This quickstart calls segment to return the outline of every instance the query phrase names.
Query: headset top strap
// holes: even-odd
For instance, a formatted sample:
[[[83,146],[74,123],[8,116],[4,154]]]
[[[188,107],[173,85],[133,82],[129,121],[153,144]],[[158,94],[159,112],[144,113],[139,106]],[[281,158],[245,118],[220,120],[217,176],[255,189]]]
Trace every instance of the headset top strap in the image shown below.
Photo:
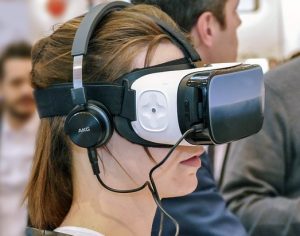
[[[171,38],[173,42],[174,43],[179,47],[184,54],[187,59],[191,62],[196,62],[201,60],[201,59],[198,53],[193,47],[187,40],[185,36],[180,32],[178,31],[173,27],[172,27],[161,20],[157,18],[153,17],[151,17],[155,22],[156,24],[160,26],[160,28],[164,30]]]

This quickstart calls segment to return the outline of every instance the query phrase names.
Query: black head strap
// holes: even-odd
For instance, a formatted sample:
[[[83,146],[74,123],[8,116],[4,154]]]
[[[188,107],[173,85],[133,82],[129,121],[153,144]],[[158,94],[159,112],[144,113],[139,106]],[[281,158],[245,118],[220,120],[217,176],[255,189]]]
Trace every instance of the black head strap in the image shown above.
[[[173,27],[172,27],[161,20],[157,18],[153,17],[151,17],[155,22],[156,24],[160,26],[160,28],[164,30],[171,38],[173,43],[177,45],[182,51],[185,56],[189,61],[190,62],[196,62],[201,60],[201,59],[198,53],[186,39],[186,38],[182,33],[178,31]]]
[[[112,116],[119,116],[127,119],[133,121],[136,119],[135,96],[135,92],[129,88],[136,79],[147,74],[173,70],[182,70],[191,68],[189,63],[187,63],[186,58],[179,59],[154,66],[135,70],[123,76],[113,84],[105,83],[92,83],[84,84],[87,100],[94,100],[102,103],[109,111]],[[59,116],[65,116],[69,114],[74,107],[72,100],[72,83],[61,83],[41,89],[36,89],[34,93],[40,118]]]
[[[134,91],[129,90],[127,91],[125,87],[120,85],[106,84],[98,84],[84,84],[87,100],[94,100],[102,103],[109,111],[111,115],[115,116],[119,115],[128,119],[135,120],[135,110],[129,113],[122,110],[122,106],[126,106],[128,111],[130,109],[126,104],[128,99],[134,100],[135,96]],[[38,111],[40,118],[48,117],[61,116],[65,116],[69,114],[74,107],[72,101],[71,90],[73,84],[69,83],[54,85],[44,89],[38,89],[33,92],[37,101],[37,105]],[[129,101],[130,104],[134,104],[133,102]],[[132,107],[133,110],[135,107]]]

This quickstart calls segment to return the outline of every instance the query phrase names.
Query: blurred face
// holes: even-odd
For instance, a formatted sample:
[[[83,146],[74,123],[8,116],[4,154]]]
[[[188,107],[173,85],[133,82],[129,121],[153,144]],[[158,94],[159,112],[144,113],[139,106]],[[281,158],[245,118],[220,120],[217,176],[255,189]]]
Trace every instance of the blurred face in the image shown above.
[[[107,146],[114,158],[102,148],[100,154],[102,157],[106,173],[102,177],[109,186],[121,189],[128,189],[143,185],[149,178],[149,173],[151,169],[165,157],[170,149],[168,148],[148,148],[149,152],[153,158],[152,160],[142,146],[134,144],[121,137],[115,131]],[[185,195],[191,192],[196,188],[197,184],[196,172],[201,166],[200,156],[204,150],[202,146],[179,146],[176,149],[167,161],[167,162],[154,172],[154,177],[160,196],[165,198]],[[151,66],[183,57],[181,51],[171,43],[161,43],[156,50],[151,62]],[[134,68],[140,68],[144,67],[146,51],[143,51],[136,59],[134,63]],[[120,181],[120,174],[123,181]]]
[[[31,64],[31,59],[16,58],[12,58],[7,60],[4,64],[4,76],[2,81],[1,88],[2,93],[4,102],[4,110],[14,117],[22,120],[27,119],[34,113],[35,109],[35,105],[33,97],[33,90],[31,86],[30,78]]]
[[[231,62],[236,61],[238,48],[237,30],[241,23],[240,17],[237,12],[237,8],[240,0],[227,0],[224,11],[225,17],[225,28],[220,25],[221,24],[216,24],[216,28],[215,33],[213,40],[213,44],[211,48],[213,55],[212,54],[213,62]]]

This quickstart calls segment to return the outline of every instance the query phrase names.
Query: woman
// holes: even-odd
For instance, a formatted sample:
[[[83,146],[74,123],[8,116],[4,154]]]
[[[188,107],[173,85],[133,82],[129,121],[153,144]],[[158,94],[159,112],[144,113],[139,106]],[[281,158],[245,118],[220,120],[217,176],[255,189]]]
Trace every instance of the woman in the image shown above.
[[[114,193],[102,187],[93,174],[88,158],[86,149],[77,146],[69,140],[64,131],[64,123],[65,117],[42,118],[37,144],[31,179],[27,190],[28,206],[31,223],[35,227],[43,229],[51,229],[56,231],[73,235],[150,235],[152,223],[156,209],[156,204],[149,189],[145,188],[139,192],[124,194]],[[172,44],[168,36],[149,16],[153,16],[177,28],[173,21],[161,11],[153,7],[142,5],[130,7],[110,14],[101,23],[90,41],[84,74],[84,82],[95,82],[100,81],[113,82],[123,75],[135,69],[159,64],[184,57],[182,53],[176,46]],[[149,179],[149,171],[166,156],[170,149],[166,148],[147,148],[131,143],[122,137],[115,131],[108,143],[97,150],[101,160],[100,165],[102,181],[107,185],[116,189],[132,189],[142,185]],[[33,49],[33,66],[32,75],[33,85],[37,88],[45,88],[52,84],[63,83],[72,81],[72,57],[70,53],[75,33],[82,18],[80,17],[66,23],[59,28],[50,36],[39,42]],[[196,173],[201,164],[199,159],[195,158],[201,156],[204,147],[198,146],[179,146],[172,154],[170,158],[154,173],[154,177],[160,197],[165,198],[185,195],[191,192],[196,188],[197,182]]]

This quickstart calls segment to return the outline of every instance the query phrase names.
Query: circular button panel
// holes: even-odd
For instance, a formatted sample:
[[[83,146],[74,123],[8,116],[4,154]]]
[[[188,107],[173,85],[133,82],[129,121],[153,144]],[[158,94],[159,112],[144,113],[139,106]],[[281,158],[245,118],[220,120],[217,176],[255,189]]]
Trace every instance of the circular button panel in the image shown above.
[[[144,129],[148,131],[157,132],[165,130],[168,126],[168,116],[167,107],[168,109],[166,96],[162,93],[158,91],[146,91],[141,94],[139,98],[138,115],[138,119],[140,123],[140,124]]]

